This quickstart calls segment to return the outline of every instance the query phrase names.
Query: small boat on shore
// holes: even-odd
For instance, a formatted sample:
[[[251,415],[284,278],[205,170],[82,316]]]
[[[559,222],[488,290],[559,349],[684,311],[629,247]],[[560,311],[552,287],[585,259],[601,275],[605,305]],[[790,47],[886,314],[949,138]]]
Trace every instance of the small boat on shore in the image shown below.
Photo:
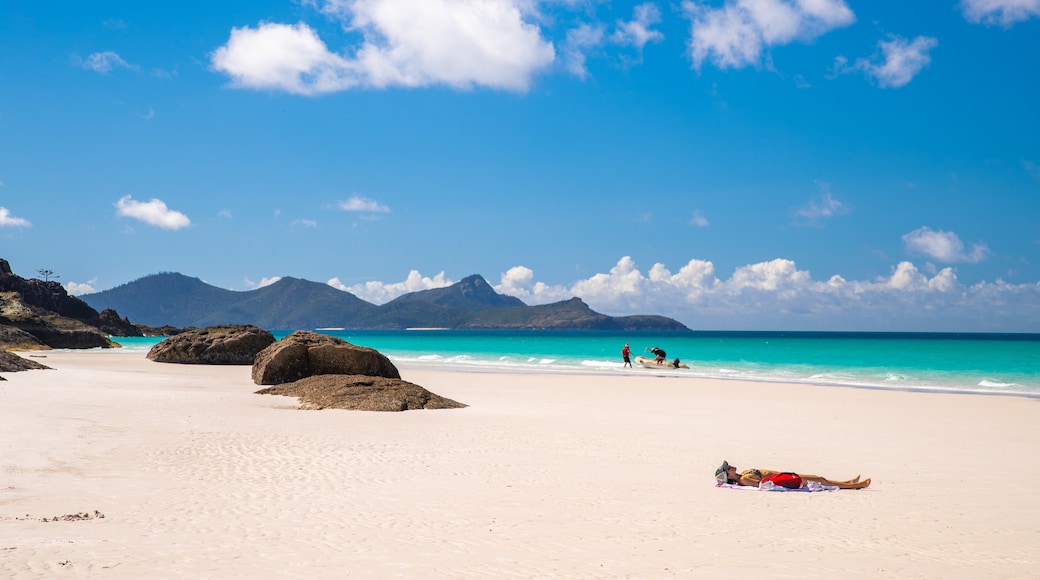
[[[673,369],[677,368],[682,369],[686,369],[690,368],[686,364],[680,362],[677,366],[674,362],[664,361],[660,364],[657,363],[656,359],[639,356],[633,358],[635,363],[645,368],[658,369]]]

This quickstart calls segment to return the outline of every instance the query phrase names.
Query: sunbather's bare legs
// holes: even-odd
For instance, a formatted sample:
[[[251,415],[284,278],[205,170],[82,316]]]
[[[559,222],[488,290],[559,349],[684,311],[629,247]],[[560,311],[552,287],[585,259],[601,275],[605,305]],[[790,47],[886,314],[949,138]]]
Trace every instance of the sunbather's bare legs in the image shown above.
[[[868,487],[872,481],[868,479],[861,481],[858,475],[853,479],[842,481],[834,481],[820,476],[809,474],[802,474],[797,474],[802,478],[803,482],[814,481],[827,486],[835,486],[841,489],[860,489]]]

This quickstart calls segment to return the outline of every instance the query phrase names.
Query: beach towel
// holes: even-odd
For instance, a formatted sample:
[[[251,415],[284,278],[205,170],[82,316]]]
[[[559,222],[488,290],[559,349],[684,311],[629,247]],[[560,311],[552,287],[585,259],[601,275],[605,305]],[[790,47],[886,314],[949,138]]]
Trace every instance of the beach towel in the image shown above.
[[[747,486],[725,483],[716,485],[716,487],[742,490],[780,492],[807,492],[830,491],[835,491],[841,488],[834,486],[827,486],[819,484],[815,482],[809,482],[806,486],[795,489],[791,489],[778,486],[770,487]]]

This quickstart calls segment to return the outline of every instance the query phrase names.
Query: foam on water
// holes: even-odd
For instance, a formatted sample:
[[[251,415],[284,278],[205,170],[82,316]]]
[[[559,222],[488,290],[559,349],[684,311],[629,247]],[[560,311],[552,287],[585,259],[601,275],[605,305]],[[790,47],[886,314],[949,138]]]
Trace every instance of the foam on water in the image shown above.
[[[640,333],[580,331],[441,331],[435,332],[322,330],[349,342],[377,349],[399,365],[488,372],[555,373],[635,373],[677,378],[708,378],[919,390],[1024,394],[1040,396],[1040,335],[932,335],[837,333],[756,333],[752,332]],[[652,369],[623,367],[619,347],[630,342],[634,354],[652,345],[667,349],[670,358],[680,358],[690,369]],[[120,352],[140,354],[150,349],[160,338],[117,339],[124,347]],[[276,338],[289,332],[275,331]]]

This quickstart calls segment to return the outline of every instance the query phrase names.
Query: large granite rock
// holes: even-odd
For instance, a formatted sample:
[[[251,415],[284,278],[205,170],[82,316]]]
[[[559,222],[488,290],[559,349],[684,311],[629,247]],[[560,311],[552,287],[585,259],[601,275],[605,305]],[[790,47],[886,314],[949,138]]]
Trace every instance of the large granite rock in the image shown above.
[[[32,360],[24,358],[12,353],[6,352],[0,352],[0,371],[5,372],[16,372],[29,370],[46,369],[51,368]]]
[[[232,326],[216,326],[189,330],[166,339],[155,345],[147,355],[148,359],[158,362],[190,364],[236,365],[252,365],[256,355],[276,341],[269,331],[251,325],[234,325]]]
[[[259,390],[256,394],[270,394],[299,397],[301,409],[323,409],[332,408],[373,411],[399,411],[423,409],[446,409],[467,407],[465,405],[432,393],[420,386],[400,379],[357,375],[326,375],[313,376]]]
[[[308,331],[296,331],[268,347],[258,354],[253,364],[252,375],[254,383],[261,385],[273,385],[285,383],[316,375],[343,374],[400,379],[400,373],[386,356],[373,349],[354,345],[341,339],[327,335]]]

